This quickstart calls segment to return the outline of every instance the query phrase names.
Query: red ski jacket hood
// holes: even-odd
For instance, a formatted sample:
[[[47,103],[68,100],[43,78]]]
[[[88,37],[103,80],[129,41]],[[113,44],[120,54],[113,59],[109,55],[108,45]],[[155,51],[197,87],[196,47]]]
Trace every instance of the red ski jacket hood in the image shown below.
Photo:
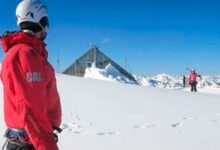
[[[59,127],[61,122],[61,107],[59,95],[57,89],[55,75],[53,67],[48,63],[47,58],[48,54],[45,48],[46,44],[32,35],[28,33],[22,32],[16,32],[0,38],[5,55],[2,63],[1,74],[1,79],[3,84],[4,100],[4,119],[7,127],[9,128],[24,129],[27,133],[30,139],[30,141],[34,146],[36,150],[59,150],[53,136],[53,127]]]
[[[34,36],[29,33],[21,32],[14,32],[16,33],[12,33],[7,35],[3,37],[0,37],[0,41],[2,45],[3,51],[6,52],[11,48],[16,45],[22,43],[30,46],[37,50],[41,54],[47,59],[48,55],[47,51],[45,50],[46,44],[42,41],[38,39]]]

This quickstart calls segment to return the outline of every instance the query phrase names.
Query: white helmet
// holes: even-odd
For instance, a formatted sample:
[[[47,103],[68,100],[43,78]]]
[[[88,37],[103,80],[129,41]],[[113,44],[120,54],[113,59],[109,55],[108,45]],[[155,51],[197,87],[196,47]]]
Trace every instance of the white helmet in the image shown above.
[[[49,27],[48,14],[47,8],[44,4],[37,0],[22,0],[18,5],[16,9],[16,15],[17,23],[22,29],[22,23],[31,23],[40,26],[40,28],[46,32]]]

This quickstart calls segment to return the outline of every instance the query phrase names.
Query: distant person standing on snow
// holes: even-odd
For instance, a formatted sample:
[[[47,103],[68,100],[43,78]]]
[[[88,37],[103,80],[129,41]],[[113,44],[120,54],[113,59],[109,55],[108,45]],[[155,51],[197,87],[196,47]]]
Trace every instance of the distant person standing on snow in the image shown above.
[[[195,71],[195,69],[191,70],[189,77],[189,83],[191,86],[191,91],[194,92],[192,91],[197,92],[197,80],[196,80],[198,75],[197,74]]]
[[[58,139],[56,134],[53,133],[54,130],[58,130],[61,122],[61,107],[59,95],[57,89],[54,70],[47,60],[48,55],[44,41],[47,35],[47,31],[49,27],[48,15],[46,6],[39,1],[35,0],[23,0],[18,4],[16,11],[17,23],[20,27],[21,31],[10,33],[9,32],[0,39],[5,55],[2,65],[1,76],[4,92],[4,117],[7,128],[8,128],[5,134],[7,140],[4,146],[8,150],[58,150],[58,147],[56,143]]]
[[[183,87],[186,87],[186,77],[187,76],[183,75]]]

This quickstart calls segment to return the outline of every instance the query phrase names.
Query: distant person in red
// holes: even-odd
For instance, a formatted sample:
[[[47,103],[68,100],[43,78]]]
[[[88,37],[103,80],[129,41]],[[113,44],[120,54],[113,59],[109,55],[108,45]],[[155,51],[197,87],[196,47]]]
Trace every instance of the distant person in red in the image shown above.
[[[189,77],[189,83],[191,86],[191,91],[194,92],[192,91],[197,92],[197,82],[198,84],[197,80],[197,76],[198,76],[196,72],[195,73],[195,69],[191,70]]]
[[[47,35],[49,24],[47,10],[46,6],[39,1],[35,0],[23,0],[18,4],[16,11],[17,24],[20,26],[21,31],[11,33],[7,32],[7,34],[0,38],[1,43],[5,54],[2,65],[1,76],[4,93],[4,117],[7,128],[8,128],[5,135],[6,139],[6,142],[2,149],[6,148],[8,150],[58,150],[57,141],[57,137],[54,133],[54,130],[59,128],[61,121],[61,107],[59,95],[57,89],[54,70],[47,60],[48,55],[44,41]]]

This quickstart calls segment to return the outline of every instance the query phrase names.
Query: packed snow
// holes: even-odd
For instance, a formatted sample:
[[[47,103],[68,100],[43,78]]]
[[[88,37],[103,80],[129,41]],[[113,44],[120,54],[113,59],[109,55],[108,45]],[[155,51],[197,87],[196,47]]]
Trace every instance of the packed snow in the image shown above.
[[[202,150],[220,150],[220,145],[219,141],[220,137],[220,95],[214,94],[195,93],[178,90],[169,90],[162,88],[155,88],[142,86],[131,84],[123,84],[115,82],[110,82],[85,78],[75,77],[65,75],[57,74],[58,89],[61,97],[63,112],[62,118],[63,120],[61,127],[63,131],[59,136],[59,141],[58,143],[60,150],[113,150]],[[3,121],[3,110],[0,113],[0,135],[2,135],[0,142],[1,146],[5,140],[3,136],[5,129]],[[0,85],[0,107],[3,108],[2,104],[3,100],[2,95],[2,85]]]

